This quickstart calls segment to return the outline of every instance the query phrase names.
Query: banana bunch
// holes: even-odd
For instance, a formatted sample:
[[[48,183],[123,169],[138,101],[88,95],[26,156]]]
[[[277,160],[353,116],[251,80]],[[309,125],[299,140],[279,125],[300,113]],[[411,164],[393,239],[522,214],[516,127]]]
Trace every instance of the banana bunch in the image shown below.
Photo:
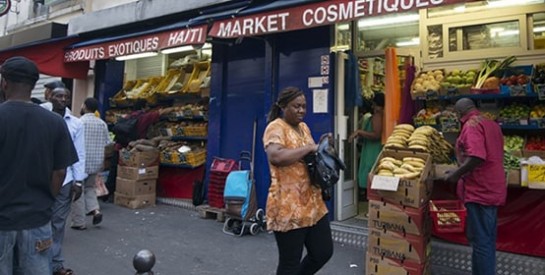
[[[408,124],[400,124],[395,126],[393,131],[392,133],[388,138],[384,147],[387,148],[402,149],[406,149],[408,144],[407,142],[411,135],[413,134],[414,128],[412,125]]]
[[[383,176],[393,176],[398,177],[402,179],[415,179],[419,178],[425,166],[425,160],[417,157],[406,157],[401,160],[391,157],[382,157],[378,163],[376,175]]]
[[[430,204],[433,211],[437,211],[438,225],[452,225],[461,223],[461,220],[459,216],[454,212],[447,212],[448,210],[444,208],[439,208],[431,201],[430,200]]]
[[[438,131],[434,128],[430,126],[421,126],[414,131],[407,141],[409,150],[410,149],[418,150],[432,154],[433,162],[436,163],[446,163],[450,162],[450,156],[453,149],[452,145],[446,141]]]

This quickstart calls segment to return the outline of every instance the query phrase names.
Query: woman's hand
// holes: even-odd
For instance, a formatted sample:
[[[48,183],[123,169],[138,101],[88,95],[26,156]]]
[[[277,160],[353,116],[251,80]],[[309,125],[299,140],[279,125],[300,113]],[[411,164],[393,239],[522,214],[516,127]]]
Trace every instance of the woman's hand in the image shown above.
[[[348,140],[351,144],[353,141],[353,140],[359,136],[359,132],[362,130],[358,130],[354,131],[349,137],[349,140]]]

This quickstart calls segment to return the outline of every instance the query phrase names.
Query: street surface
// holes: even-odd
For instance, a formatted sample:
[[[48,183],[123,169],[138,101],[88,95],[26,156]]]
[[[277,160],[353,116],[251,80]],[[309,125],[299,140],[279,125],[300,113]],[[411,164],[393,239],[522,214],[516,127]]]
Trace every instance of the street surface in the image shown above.
[[[66,261],[65,267],[73,269],[77,275],[116,274],[114,275],[135,274],[132,262],[134,256],[140,249],[149,249],[155,253],[156,263],[153,269],[156,275],[191,274],[235,275],[248,274],[274,274],[277,263],[277,252],[274,235],[264,232],[254,236],[248,235],[241,237],[228,236],[222,232],[223,223],[210,219],[201,219],[197,212],[177,207],[160,204],[150,208],[133,210],[106,203],[101,204],[104,217],[103,222],[97,227],[91,226],[91,220],[89,216],[87,230],[79,231],[67,227],[63,250]],[[340,245],[336,243],[333,257],[318,274],[326,275],[341,275],[364,274],[364,250]]]

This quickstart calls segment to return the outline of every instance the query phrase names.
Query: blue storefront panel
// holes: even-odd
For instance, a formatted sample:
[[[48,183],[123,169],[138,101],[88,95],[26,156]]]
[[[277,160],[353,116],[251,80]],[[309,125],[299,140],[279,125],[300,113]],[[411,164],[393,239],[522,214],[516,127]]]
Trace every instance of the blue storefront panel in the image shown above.
[[[329,55],[329,27],[321,27],[308,30],[271,35],[264,38],[245,39],[239,45],[214,47],[212,71],[212,92],[210,100],[209,123],[208,164],[209,168],[213,157],[237,159],[242,150],[252,151],[252,141],[253,123],[257,118],[257,126],[255,156],[255,176],[258,205],[264,209],[270,182],[270,177],[267,157],[263,149],[262,139],[266,124],[266,117],[271,105],[275,101],[280,90],[288,86],[297,86],[304,90],[308,107],[305,121],[311,129],[315,140],[319,139],[322,134],[333,131],[333,109],[334,95],[331,84],[325,84],[319,89],[328,89],[328,113],[313,114],[312,110],[313,90],[307,86],[309,77],[330,77],[322,74],[322,58]]]

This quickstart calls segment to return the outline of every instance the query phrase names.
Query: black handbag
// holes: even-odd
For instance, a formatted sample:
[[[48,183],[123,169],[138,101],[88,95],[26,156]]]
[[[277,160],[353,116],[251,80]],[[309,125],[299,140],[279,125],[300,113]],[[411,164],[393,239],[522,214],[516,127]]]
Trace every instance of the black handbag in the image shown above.
[[[331,199],[333,192],[333,187],[339,179],[339,171],[347,169],[342,160],[338,158],[337,152],[327,138],[325,138],[319,143],[317,152],[306,155],[303,160],[306,163],[310,178],[311,183],[318,187],[320,187],[322,191],[322,196],[325,201],[329,201]]]

